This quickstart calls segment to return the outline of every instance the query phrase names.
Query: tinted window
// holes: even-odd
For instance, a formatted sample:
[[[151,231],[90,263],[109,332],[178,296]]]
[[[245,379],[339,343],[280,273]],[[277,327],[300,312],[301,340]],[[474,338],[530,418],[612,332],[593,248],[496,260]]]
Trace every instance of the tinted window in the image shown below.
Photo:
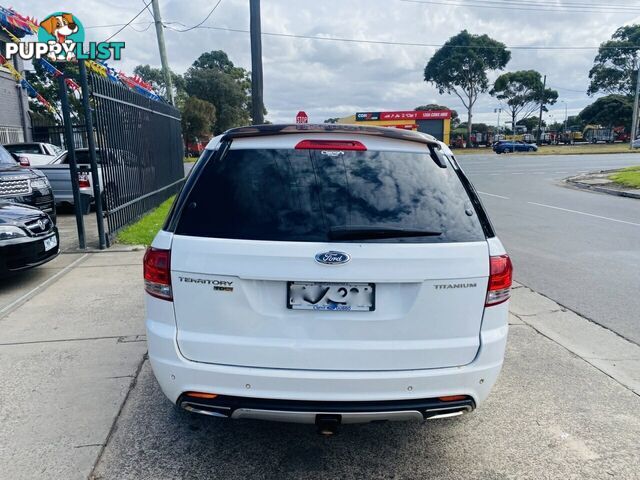
[[[3,165],[9,165],[13,166],[17,165],[17,163],[13,157],[11,155],[5,148],[0,145],[0,164]]]
[[[207,164],[187,200],[176,230],[177,234],[207,237],[264,240],[330,242],[328,234],[332,227],[373,227],[414,229],[443,232],[438,236],[366,240],[372,242],[407,242],[420,243],[480,241],[486,239],[476,214],[466,215],[473,208],[464,189],[452,168],[439,168],[428,154],[387,152],[333,152],[329,154],[304,150],[230,150],[223,159]]]
[[[14,145],[6,145],[5,147],[9,152],[17,154],[23,153],[26,154],[42,154],[42,152],[39,145],[35,144],[16,144]]]
[[[90,164],[90,158],[88,150],[77,150],[75,153],[76,160],[76,164]],[[96,156],[97,164],[101,164],[101,155],[100,151],[96,151]],[[66,153],[64,157],[60,162],[64,164],[69,164],[69,157]]]

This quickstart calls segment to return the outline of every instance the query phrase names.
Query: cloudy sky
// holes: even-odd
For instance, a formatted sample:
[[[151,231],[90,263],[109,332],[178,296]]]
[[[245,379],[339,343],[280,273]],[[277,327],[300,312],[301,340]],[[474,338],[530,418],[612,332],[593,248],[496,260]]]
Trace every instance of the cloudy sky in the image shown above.
[[[640,2],[624,0],[390,0],[262,0],[263,33],[281,33],[315,37],[440,45],[464,28],[475,34],[487,34],[511,47],[544,47],[537,49],[511,49],[512,58],[506,70],[535,69],[548,76],[548,84],[560,92],[559,102],[546,115],[546,121],[564,121],[566,101],[569,115],[576,113],[593,100],[587,97],[588,73],[597,49],[556,49],[560,47],[596,47],[622,25],[640,22]],[[265,35],[263,39],[265,98],[269,121],[292,122],[298,109],[306,110],[313,122],[361,111],[403,110],[427,103],[440,103],[458,110],[464,119],[463,107],[457,97],[441,96],[434,87],[423,81],[423,68],[437,47],[392,45],[281,37]],[[170,63],[176,72],[184,72],[203,51],[223,49],[235,64],[250,69],[250,46],[248,33],[199,28],[189,32],[165,31]],[[74,12],[87,28],[88,41],[103,41],[144,8],[143,0],[62,0],[55,2],[55,9]],[[144,11],[132,24],[114,38],[126,42],[123,60],[118,67],[130,73],[137,64],[160,65],[151,13]],[[171,28],[179,29],[201,23],[218,0],[160,0],[163,19]],[[249,0],[223,0],[203,26],[242,30],[249,28]],[[40,19],[53,12],[50,0],[12,0],[11,5],[21,13]],[[497,116],[493,113],[499,102],[486,94],[478,101],[474,120],[495,124]]]

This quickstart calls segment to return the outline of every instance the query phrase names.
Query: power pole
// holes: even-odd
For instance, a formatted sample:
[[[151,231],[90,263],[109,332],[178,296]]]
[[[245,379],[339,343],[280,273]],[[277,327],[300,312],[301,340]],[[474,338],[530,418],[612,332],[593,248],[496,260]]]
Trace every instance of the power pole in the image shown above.
[[[639,66],[637,77],[635,97],[633,115],[632,126],[630,138],[630,148],[633,148],[633,142],[637,136],[638,126],[638,112],[640,100],[640,68]]]
[[[542,90],[540,93],[540,104],[539,121],[538,125],[537,144],[538,146],[541,145],[541,137],[542,119],[544,107],[544,92],[546,88],[546,80],[547,76],[545,74],[543,82]]]
[[[161,62],[165,80],[167,94],[167,98],[172,105],[176,105],[174,100],[172,79],[167,56],[164,35],[164,27],[162,21],[158,0],[152,0],[152,5],[158,44]]]
[[[264,124],[263,79],[261,29],[260,0],[250,0],[250,29],[251,45],[252,67],[252,117],[254,125]]]

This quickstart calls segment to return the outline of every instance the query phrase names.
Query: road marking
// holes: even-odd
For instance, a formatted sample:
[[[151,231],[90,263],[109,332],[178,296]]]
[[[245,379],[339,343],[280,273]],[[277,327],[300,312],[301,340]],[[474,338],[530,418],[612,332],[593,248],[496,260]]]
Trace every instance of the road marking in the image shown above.
[[[18,306],[35,294],[44,289],[58,278],[66,273],[90,255],[87,253],[77,259],[65,267],[59,272],[55,274],[31,290],[9,304],[0,309],[0,318],[11,311],[13,308]]]
[[[492,196],[490,197],[495,197],[503,199],[510,199],[507,197],[503,196],[489,193],[478,191],[479,194],[483,195]]]
[[[526,173],[522,172],[513,172],[510,174],[515,175],[523,175]]]
[[[559,207],[533,202],[526,202],[530,204],[548,208],[569,212],[583,215],[607,220],[611,221],[640,227],[640,223],[636,223],[597,215]]]

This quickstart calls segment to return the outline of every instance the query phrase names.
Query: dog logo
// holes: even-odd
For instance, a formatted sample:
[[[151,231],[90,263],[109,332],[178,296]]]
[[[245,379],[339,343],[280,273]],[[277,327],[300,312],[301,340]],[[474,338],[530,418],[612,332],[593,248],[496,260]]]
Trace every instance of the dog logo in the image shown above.
[[[40,27],[38,31],[38,41],[43,43],[54,44],[60,44],[62,47],[60,54],[50,53],[49,58],[53,61],[71,61],[76,59],[76,44],[83,44],[85,37],[85,33],[82,24],[77,17],[70,13],[66,12],[57,12],[48,16],[40,23]]]

